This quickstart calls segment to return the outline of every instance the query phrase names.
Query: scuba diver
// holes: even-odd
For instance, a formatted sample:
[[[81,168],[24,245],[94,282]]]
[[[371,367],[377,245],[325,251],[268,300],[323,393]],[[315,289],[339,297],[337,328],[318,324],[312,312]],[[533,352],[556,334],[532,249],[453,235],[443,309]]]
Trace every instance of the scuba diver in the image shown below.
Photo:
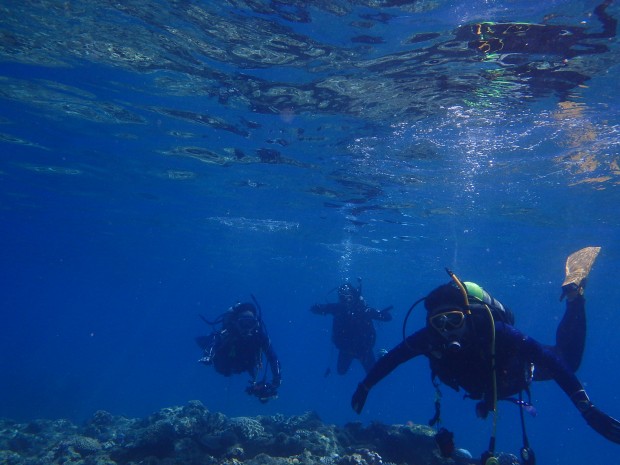
[[[565,313],[557,329],[555,346],[545,345],[524,334],[514,327],[514,315],[475,283],[461,281],[448,269],[452,281],[438,287],[414,304],[409,312],[422,300],[426,309],[426,326],[405,338],[407,317],[403,325],[403,341],[379,360],[359,385],[352,398],[351,406],[358,414],[362,411],[370,389],[401,364],[419,355],[425,355],[429,360],[434,385],[438,387],[437,379],[455,390],[463,389],[468,397],[477,401],[476,412],[479,417],[486,418],[489,412],[493,412],[493,431],[488,450],[482,456],[482,465],[498,463],[494,453],[498,400],[507,400],[519,405],[524,446],[521,450],[522,464],[535,465],[535,456],[528,443],[523,415],[524,410],[535,414],[529,398],[529,388],[532,381],[554,380],[570,399],[586,421],[594,430],[609,440],[620,444],[620,423],[594,406],[574,372],[579,368],[584,349],[586,328],[584,291],[587,276],[599,251],[600,247],[587,247],[569,256],[566,265],[566,278],[562,286],[562,297],[567,300]],[[428,423],[432,425],[438,422],[440,413],[439,399],[435,402],[435,417]],[[523,399],[523,393],[527,394],[527,401]]]
[[[347,373],[354,359],[358,359],[367,373],[375,363],[375,356],[373,350],[376,339],[376,331],[372,320],[389,321],[393,318],[390,312],[392,305],[380,311],[367,305],[361,294],[361,280],[359,277],[357,289],[347,281],[338,288],[338,303],[316,304],[309,309],[313,313],[322,315],[333,314],[332,341],[339,351],[337,366],[337,372],[341,375]]]
[[[260,307],[253,295],[254,303],[237,303],[213,321],[209,321],[202,317],[205,322],[214,327],[219,326],[210,335],[196,338],[196,342],[204,350],[204,356],[198,362],[208,365],[213,365],[217,372],[227,377],[246,372],[252,377],[246,390],[249,395],[255,396],[263,403],[277,397],[277,390],[281,383],[281,373],[280,364],[272,345],[261,315]],[[260,370],[263,365],[263,353],[271,369],[272,379],[271,384],[266,381],[267,374],[266,366],[262,380],[257,380]]]

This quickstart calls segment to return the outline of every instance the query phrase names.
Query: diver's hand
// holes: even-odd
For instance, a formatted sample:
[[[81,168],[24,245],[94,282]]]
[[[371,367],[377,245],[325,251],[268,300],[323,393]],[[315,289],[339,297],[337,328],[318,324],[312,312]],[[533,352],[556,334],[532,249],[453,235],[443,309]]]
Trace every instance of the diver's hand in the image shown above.
[[[250,382],[250,385],[246,389],[246,393],[254,396],[258,398],[261,403],[265,403],[272,399],[277,398],[278,395],[276,387],[269,383],[258,383]]]
[[[607,439],[615,443],[620,444],[620,422],[612,417],[611,417],[592,405],[591,405],[581,413],[588,424],[592,428]]]
[[[277,399],[278,395],[278,393],[277,389],[274,385],[267,383],[266,383],[263,388],[262,392],[258,395],[256,396],[260,399],[258,400],[262,403],[265,403],[272,399]]]
[[[353,409],[356,413],[360,414],[364,406],[369,392],[369,388],[363,383],[359,383],[357,388],[352,398],[351,405]]]

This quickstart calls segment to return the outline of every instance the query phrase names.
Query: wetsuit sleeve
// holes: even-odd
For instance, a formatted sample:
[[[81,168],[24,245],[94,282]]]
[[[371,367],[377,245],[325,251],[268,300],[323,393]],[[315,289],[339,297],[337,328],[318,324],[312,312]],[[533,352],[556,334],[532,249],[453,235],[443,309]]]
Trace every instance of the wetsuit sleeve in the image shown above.
[[[351,406],[357,413],[361,413],[370,389],[373,387],[401,364],[413,358],[426,352],[428,345],[427,329],[422,329],[410,336],[378,360],[374,365],[363,381],[359,384],[352,398]]]
[[[311,307],[310,310],[313,313],[323,315],[330,314],[334,314],[338,312],[340,305],[332,303],[326,304],[316,304]]]
[[[534,339],[525,335],[515,328],[501,322],[496,322],[497,349],[498,354],[503,350],[518,351],[523,360],[534,363],[536,370],[540,369],[548,375],[545,379],[553,379],[569,397],[574,393],[583,388],[579,381],[563,359],[551,347],[543,345]],[[535,376],[535,380],[540,379]]]
[[[553,351],[534,340],[522,335],[521,349],[530,356],[535,365],[540,365],[546,370],[570,399],[589,425],[600,434],[611,441],[620,444],[620,422],[596,408],[590,400],[583,386],[567,364]],[[519,334],[515,329],[515,334]]]
[[[370,314],[371,318],[380,321],[390,321],[392,320],[392,316],[390,312],[390,311],[393,307],[394,306],[389,306],[384,309],[380,311],[376,309],[371,307],[367,307],[366,311]]]
[[[373,387],[401,364],[415,357],[424,353],[427,346],[427,330],[423,329],[411,335],[404,341],[399,344],[378,360],[366,377],[362,382],[369,390]]]

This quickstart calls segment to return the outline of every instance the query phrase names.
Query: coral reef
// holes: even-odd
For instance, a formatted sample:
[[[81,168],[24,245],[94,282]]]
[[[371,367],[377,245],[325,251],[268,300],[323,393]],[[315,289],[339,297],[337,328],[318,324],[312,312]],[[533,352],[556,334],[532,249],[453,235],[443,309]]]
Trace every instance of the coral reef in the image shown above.
[[[38,420],[23,424],[8,420],[0,420],[0,464],[13,465],[219,465],[413,465],[472,464],[478,461],[462,456],[446,459],[441,456],[434,439],[434,431],[427,427],[415,425],[386,425],[375,423],[365,427],[359,422],[340,427],[325,424],[313,413],[287,417],[283,415],[229,418],[221,413],[210,412],[200,401],[192,401],[181,407],[165,408],[144,419],[132,419],[113,415],[104,411],[98,411],[81,427],[64,420]],[[500,465],[518,464],[516,457],[500,453]]]

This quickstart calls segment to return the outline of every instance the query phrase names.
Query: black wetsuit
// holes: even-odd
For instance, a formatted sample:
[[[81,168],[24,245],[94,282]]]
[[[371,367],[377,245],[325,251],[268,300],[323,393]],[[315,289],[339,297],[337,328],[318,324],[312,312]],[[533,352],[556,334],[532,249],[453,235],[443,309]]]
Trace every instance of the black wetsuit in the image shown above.
[[[399,365],[419,355],[424,355],[429,359],[432,372],[445,384],[457,390],[463,388],[472,399],[484,399],[492,409],[493,391],[491,361],[491,347],[492,329],[487,316],[480,314],[469,317],[470,335],[463,340],[460,350],[450,350],[445,344],[445,340],[433,329],[426,327],[414,333],[379,360],[363,382],[370,389]],[[574,373],[579,364],[583,350],[583,343],[575,342],[562,347],[554,346],[546,346],[525,335],[511,325],[496,320],[495,325],[495,353],[498,399],[511,397],[528,388],[531,379],[526,375],[531,372],[530,365],[534,364],[534,380],[554,379],[569,396],[583,388]],[[579,297],[567,305],[567,315],[584,314],[584,299]],[[569,323],[560,326],[563,330],[559,339],[569,341],[563,331],[581,332],[581,326],[573,323],[586,319],[572,317]],[[568,364],[562,353],[566,353],[573,364]]]
[[[257,328],[252,334],[246,335],[239,334],[233,327],[225,327],[219,331],[215,331],[198,342],[204,350],[209,363],[212,363],[216,371],[225,376],[247,372],[255,381],[262,365],[262,356],[264,352],[267,362],[270,366],[273,379],[272,384],[276,387],[280,386],[281,374],[280,364],[264,325],[260,323]]]
[[[444,383],[452,388],[465,390],[468,397],[480,400],[487,412],[493,408],[493,373],[496,377],[498,400],[510,398],[527,388],[530,381],[541,381],[553,379],[568,396],[592,428],[611,441],[620,443],[620,422],[602,412],[591,403],[581,383],[574,373],[580,365],[585,339],[585,299],[578,295],[573,301],[567,303],[566,312],[558,328],[555,346],[543,345],[510,325],[499,321],[495,321],[495,356],[496,370],[492,371],[491,344],[493,333],[489,318],[480,313],[471,315],[466,322],[468,330],[459,350],[451,350],[438,332],[428,326],[411,335],[380,359],[359,385],[352,399],[352,407],[359,413],[363,409],[369,390],[401,364],[419,355],[424,355],[429,359],[432,372]],[[533,366],[533,379],[527,376]]]
[[[310,309],[314,313],[324,315],[329,314],[333,316],[332,340],[339,352],[337,366],[338,373],[342,375],[348,371],[353,360],[358,359],[368,374],[376,359],[373,350],[376,339],[376,331],[372,320],[389,321],[393,318],[388,311],[380,311],[366,305],[363,299],[350,304],[340,303],[334,303],[315,305]]]

